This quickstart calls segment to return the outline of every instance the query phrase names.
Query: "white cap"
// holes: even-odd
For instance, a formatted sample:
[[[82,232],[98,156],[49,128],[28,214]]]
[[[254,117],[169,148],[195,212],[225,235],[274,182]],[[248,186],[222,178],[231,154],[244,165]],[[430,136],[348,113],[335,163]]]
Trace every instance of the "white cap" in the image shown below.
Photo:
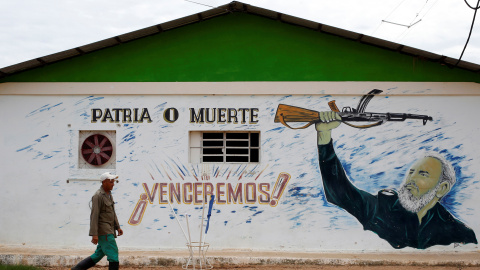
[[[109,172],[107,172],[103,173],[100,177],[100,180],[103,181],[107,179],[116,179],[120,176],[116,175],[114,175]]]

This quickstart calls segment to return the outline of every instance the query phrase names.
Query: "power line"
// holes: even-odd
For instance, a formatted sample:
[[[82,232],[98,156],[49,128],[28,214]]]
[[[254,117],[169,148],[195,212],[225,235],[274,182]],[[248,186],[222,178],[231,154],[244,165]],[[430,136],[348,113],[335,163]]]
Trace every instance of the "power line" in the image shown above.
[[[471,7],[466,0],[465,1],[465,2],[471,9],[475,10],[474,13],[474,14],[468,37],[462,52],[460,56],[460,57],[455,65],[456,66],[458,65],[462,58],[466,48],[469,42],[472,32],[475,21],[476,15],[477,12],[480,7],[480,0],[478,0],[477,4],[475,8]]]
[[[401,43],[400,42],[407,34],[407,32],[411,29],[409,28],[405,29],[397,38],[397,43]]]
[[[421,13],[427,4],[428,2],[428,0],[426,0],[422,7],[421,8],[416,14],[416,15],[408,25],[406,24],[397,23],[392,21],[386,20],[407,0],[403,0],[384,18],[372,33],[372,35],[376,32],[383,23],[386,23],[400,26],[405,27],[408,29],[423,20],[421,19],[420,19],[415,22],[416,19]],[[403,35],[404,31],[401,35]]]
[[[435,5],[438,1],[439,0],[436,0],[425,13],[421,18],[422,19],[426,16]]]
[[[185,1],[193,3],[200,5],[207,6],[207,7],[216,8],[216,7],[209,5],[205,4],[192,1],[188,0],[185,0]]]
[[[406,0],[402,0],[389,14],[385,17],[385,19],[380,22],[380,23],[372,33],[371,35],[373,36],[375,32],[379,29],[379,27],[383,24],[384,20],[387,20],[389,16],[390,17]]]
[[[400,2],[389,14],[389,16],[388,14],[386,18],[385,16],[385,20],[389,18],[388,17],[392,15],[400,6],[401,5],[407,0],[404,0]]]
[[[418,11],[415,17],[414,17],[410,23],[411,26],[412,24],[419,15],[423,10],[428,2],[428,0],[426,0],[419,12]],[[417,22],[421,21],[421,19],[418,21]]]
[[[224,9],[217,7],[201,3],[192,1],[190,0],[183,0],[185,1],[196,4],[212,8],[217,9],[224,10],[228,12],[231,12],[227,9]]]
[[[477,6],[475,7],[470,6],[470,4],[465,0],[464,0],[466,4],[467,4],[469,8],[476,10],[478,10],[480,7],[477,2]]]
[[[403,33],[398,36],[398,41],[396,42],[399,42],[405,38],[408,34],[410,30],[410,27],[403,32]],[[428,9],[423,15],[420,19],[420,20],[424,20],[423,19],[432,9],[438,2],[438,0],[435,0],[435,1]],[[428,3],[428,0],[427,1]]]

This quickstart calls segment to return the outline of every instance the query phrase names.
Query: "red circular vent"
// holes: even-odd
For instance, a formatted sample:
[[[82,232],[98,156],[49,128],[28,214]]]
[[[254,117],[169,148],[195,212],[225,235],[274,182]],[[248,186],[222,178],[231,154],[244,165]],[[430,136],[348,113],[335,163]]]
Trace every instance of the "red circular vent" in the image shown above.
[[[88,137],[83,143],[81,149],[81,153],[86,162],[92,165],[98,166],[102,165],[109,161],[112,155],[113,151],[112,143],[110,141],[106,136],[99,134],[95,134]]]

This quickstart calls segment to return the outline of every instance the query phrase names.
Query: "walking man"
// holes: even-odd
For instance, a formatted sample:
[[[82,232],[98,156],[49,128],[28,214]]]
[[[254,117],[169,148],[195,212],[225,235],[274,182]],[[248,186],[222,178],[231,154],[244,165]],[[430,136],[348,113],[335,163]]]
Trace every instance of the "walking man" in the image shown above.
[[[91,242],[95,245],[97,245],[97,248],[93,255],[90,256],[78,263],[72,270],[83,270],[92,267],[106,255],[109,262],[109,270],[115,269],[119,269],[118,248],[115,240],[118,231],[118,236],[123,235],[123,231],[120,227],[115,211],[113,198],[111,194],[115,181],[118,177],[118,175],[114,175],[107,172],[101,175],[102,185],[92,198],[92,203],[90,221],[90,230],[89,234],[92,238]]]

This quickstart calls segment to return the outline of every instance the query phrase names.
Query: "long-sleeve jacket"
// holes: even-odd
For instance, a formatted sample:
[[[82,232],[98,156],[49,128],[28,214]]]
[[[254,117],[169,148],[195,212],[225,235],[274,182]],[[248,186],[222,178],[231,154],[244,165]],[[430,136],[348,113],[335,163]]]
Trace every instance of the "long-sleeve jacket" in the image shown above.
[[[90,220],[90,228],[89,235],[94,236],[114,234],[116,238],[116,231],[120,228],[118,220],[115,211],[114,205],[114,201],[112,195],[105,192],[101,186],[100,189],[96,192],[92,198],[92,204]]]
[[[408,246],[421,249],[427,248],[434,245],[448,245],[452,243],[477,243],[476,236],[472,229],[456,219],[439,203],[429,210],[420,224],[416,213],[412,213],[403,208],[399,202],[397,191],[390,189],[380,190],[376,196],[357,188],[348,180],[341,163],[335,154],[332,141],[328,145],[318,145],[319,162],[326,199],[330,202],[344,209],[355,217],[363,226],[365,230],[373,231],[395,248],[403,248]]]

